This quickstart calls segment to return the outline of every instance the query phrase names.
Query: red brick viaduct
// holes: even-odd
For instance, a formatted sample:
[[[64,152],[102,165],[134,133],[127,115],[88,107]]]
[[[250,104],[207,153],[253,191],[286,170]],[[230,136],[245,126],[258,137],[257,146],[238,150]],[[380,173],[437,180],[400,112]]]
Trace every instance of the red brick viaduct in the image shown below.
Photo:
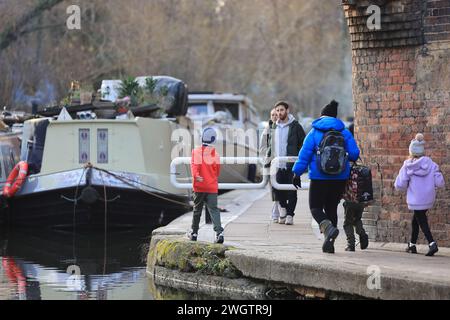
[[[355,118],[355,134],[362,151],[362,158],[372,169],[377,200],[373,206],[369,207],[364,216],[364,222],[372,238],[378,241],[407,242],[409,238],[412,215],[407,208],[405,196],[393,189],[393,182],[403,162],[408,157],[408,145],[417,132],[425,133],[427,154],[440,166],[447,183],[446,189],[439,192],[435,208],[429,212],[429,219],[435,239],[443,246],[450,246],[450,32],[450,0],[342,0],[351,37],[353,68],[353,87]],[[366,9],[371,5],[378,5],[381,9],[381,30],[370,30],[367,24],[370,14]]]

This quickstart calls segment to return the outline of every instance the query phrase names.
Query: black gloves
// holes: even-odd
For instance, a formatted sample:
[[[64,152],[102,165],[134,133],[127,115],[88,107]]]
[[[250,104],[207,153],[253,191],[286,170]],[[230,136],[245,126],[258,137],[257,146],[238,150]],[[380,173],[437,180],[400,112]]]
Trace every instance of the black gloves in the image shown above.
[[[292,184],[296,187],[294,188],[298,189],[302,187],[301,184],[301,177],[296,175],[295,173],[293,179]]]

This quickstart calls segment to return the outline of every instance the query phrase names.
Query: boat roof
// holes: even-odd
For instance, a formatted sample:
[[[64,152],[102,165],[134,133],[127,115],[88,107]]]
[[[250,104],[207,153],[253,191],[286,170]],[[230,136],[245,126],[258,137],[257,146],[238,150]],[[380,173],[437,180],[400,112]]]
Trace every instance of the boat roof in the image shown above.
[[[205,93],[201,92],[202,93],[189,93],[188,98],[189,102],[204,101],[212,101],[231,102],[242,103],[254,111],[257,112],[256,108],[253,106],[253,102],[250,98],[243,94],[227,93],[217,93],[209,92]]]

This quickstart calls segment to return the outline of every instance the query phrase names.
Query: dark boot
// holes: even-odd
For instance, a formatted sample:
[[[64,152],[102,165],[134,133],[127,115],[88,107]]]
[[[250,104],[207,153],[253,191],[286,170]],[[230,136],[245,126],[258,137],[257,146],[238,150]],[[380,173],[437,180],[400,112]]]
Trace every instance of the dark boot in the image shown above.
[[[344,229],[347,239],[347,246],[345,250],[346,251],[354,252],[355,250],[355,238],[354,229],[352,225],[344,225]]]
[[[355,222],[355,228],[356,232],[359,236],[359,239],[361,250],[364,250],[368,248],[369,242],[369,238],[367,234],[364,229],[363,224],[360,218],[360,216],[358,216]]]
[[[359,238],[360,240],[360,246],[361,250],[364,250],[368,248],[369,243],[369,239],[368,235],[364,232],[365,233],[360,234]]]
[[[409,242],[407,249],[406,250],[407,253],[417,254],[417,249],[415,245],[411,245]]]
[[[435,256],[433,255],[439,251],[436,242],[434,242],[430,245],[429,246],[429,250],[427,254],[425,255],[428,256]]]
[[[347,244],[347,248],[346,246],[345,251],[350,252],[355,252],[355,245],[353,244],[354,245],[350,244]]]
[[[339,230],[333,226],[332,222],[329,220],[323,220],[320,225],[320,229],[325,238],[322,248],[323,252],[326,253],[335,253],[334,244],[335,240],[338,236],[339,234]]]

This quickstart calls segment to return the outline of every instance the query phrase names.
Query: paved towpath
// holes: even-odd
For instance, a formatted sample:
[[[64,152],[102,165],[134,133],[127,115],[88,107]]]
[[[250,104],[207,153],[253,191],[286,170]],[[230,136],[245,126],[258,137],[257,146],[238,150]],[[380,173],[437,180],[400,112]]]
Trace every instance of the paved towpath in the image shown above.
[[[246,276],[258,279],[285,283],[301,287],[306,287],[361,296],[369,298],[394,299],[450,299],[450,249],[442,248],[435,258],[425,257],[427,246],[418,246],[419,255],[412,255],[404,252],[405,244],[370,243],[369,249],[362,251],[358,248],[356,253],[345,252],[345,235],[342,228],[343,216],[343,207],[339,208],[339,221],[341,233],[336,242],[336,253],[332,255],[322,253],[321,248],[322,242],[316,226],[312,221],[308,206],[308,191],[304,190],[298,192],[299,199],[293,226],[274,224],[269,217],[272,204],[269,190],[253,190],[251,191],[234,191],[220,197],[219,205],[229,210],[221,215],[225,226],[226,245],[232,245],[241,250],[228,251],[227,255],[232,261]],[[187,214],[166,227],[156,232],[160,234],[189,229],[191,214]],[[211,242],[214,238],[211,225],[202,225],[198,240]]]

